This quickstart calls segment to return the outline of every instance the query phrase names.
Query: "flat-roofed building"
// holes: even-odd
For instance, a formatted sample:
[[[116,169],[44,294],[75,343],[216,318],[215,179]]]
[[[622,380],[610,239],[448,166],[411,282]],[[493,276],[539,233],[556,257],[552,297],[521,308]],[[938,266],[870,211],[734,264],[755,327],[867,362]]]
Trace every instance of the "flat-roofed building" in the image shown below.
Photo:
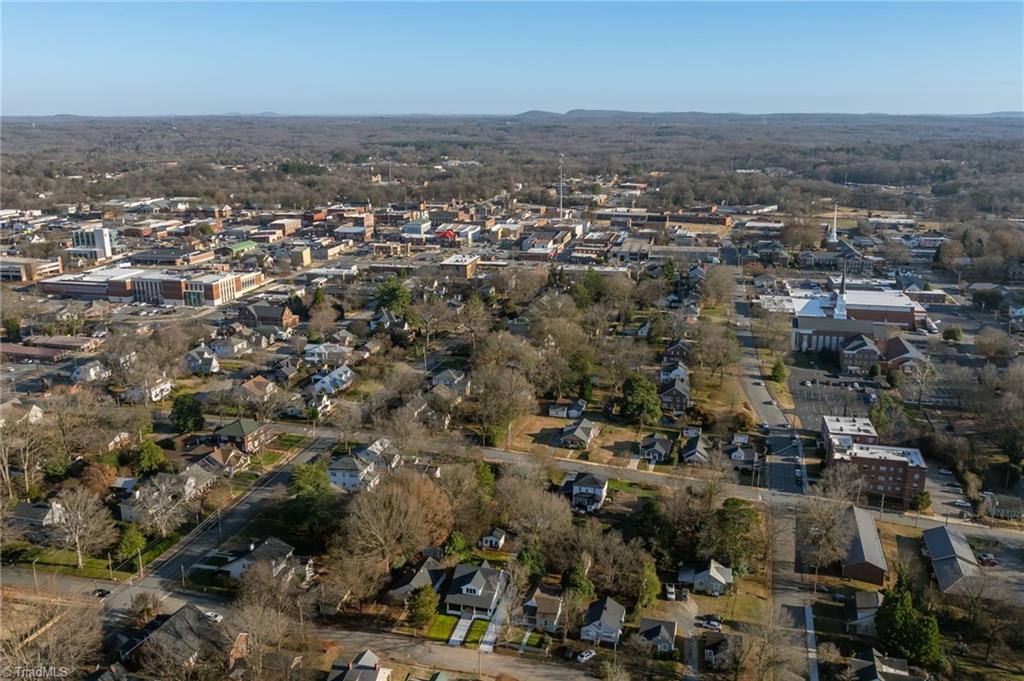
[[[212,250],[200,251],[172,248],[156,248],[132,254],[129,258],[132,265],[143,266],[181,266],[211,261],[215,255]]]
[[[5,256],[0,259],[0,280],[7,281],[34,281],[40,278],[62,273],[62,264],[59,258],[50,260]]]
[[[455,278],[468,279],[474,276],[481,257],[474,255],[458,254],[451,256],[440,263],[440,268],[442,273]]]
[[[232,302],[263,284],[264,278],[262,272],[195,272],[197,273],[137,268],[107,267],[81,273],[60,275],[38,282],[39,290],[43,293],[85,299],[107,299],[113,302],[143,302],[161,305],[166,304],[196,307],[213,307]]]
[[[924,489],[927,467],[920,450],[913,448],[854,443],[848,434],[831,437],[828,459],[830,465],[853,466],[861,476],[863,493],[899,500],[904,508],[908,507],[918,493]]]
[[[850,438],[851,442],[859,444],[875,444],[879,441],[877,433],[869,418],[860,417],[832,416],[824,415],[822,419],[821,436],[827,450],[831,451],[830,441],[835,437],[846,436]]]

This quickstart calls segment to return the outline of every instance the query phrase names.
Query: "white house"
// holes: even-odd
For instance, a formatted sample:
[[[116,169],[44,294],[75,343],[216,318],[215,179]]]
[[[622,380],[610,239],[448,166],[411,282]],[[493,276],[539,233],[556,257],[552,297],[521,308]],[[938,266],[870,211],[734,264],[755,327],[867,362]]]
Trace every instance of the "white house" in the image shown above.
[[[481,547],[490,549],[499,550],[503,547],[507,537],[506,532],[499,528],[495,527],[487,534],[482,537],[480,541]]]
[[[331,395],[346,389],[352,384],[355,378],[354,372],[348,366],[341,366],[325,374],[318,374],[313,377],[311,385],[311,393],[316,394],[323,393]]]
[[[72,372],[71,378],[74,383],[91,383],[97,381],[104,380],[110,377],[112,373],[110,369],[105,366],[100,362],[95,360],[79,366]]]
[[[126,392],[127,399],[133,402],[141,402],[145,401],[154,402],[158,402],[168,397],[173,389],[173,383],[170,378],[163,377],[147,384],[130,388]]]
[[[336,486],[350,492],[355,492],[363,490],[371,490],[376,487],[379,482],[380,478],[373,463],[368,463],[354,456],[339,456],[331,461],[328,467],[328,472],[331,483]]]
[[[733,583],[732,570],[712,559],[706,569],[699,571],[695,571],[691,568],[681,570],[678,574],[678,581],[682,584],[691,584],[693,592],[717,596],[723,595]]]
[[[568,478],[565,484],[571,500],[572,505],[575,509],[586,512],[592,512],[598,510],[603,504],[607,496],[608,481],[590,473],[580,472]]]
[[[610,597],[604,597],[592,603],[585,614],[580,631],[580,639],[597,643],[606,642],[614,645],[618,643],[623,631],[626,612],[625,608]]]
[[[290,574],[290,566],[294,548],[285,542],[274,537],[268,537],[258,544],[250,543],[247,550],[237,553],[232,559],[221,566],[219,571],[227,574],[235,580],[240,580],[247,570],[253,565],[259,562],[264,562],[269,565],[273,576],[277,577],[287,570]]]

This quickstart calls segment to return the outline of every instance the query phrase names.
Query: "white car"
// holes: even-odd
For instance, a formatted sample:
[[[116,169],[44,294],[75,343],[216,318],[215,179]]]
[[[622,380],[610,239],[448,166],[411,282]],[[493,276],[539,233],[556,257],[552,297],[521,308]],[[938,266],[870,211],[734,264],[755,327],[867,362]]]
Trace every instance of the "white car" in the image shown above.
[[[676,595],[675,586],[672,584],[665,584],[665,596],[667,600],[676,600]]]
[[[205,618],[213,622],[218,623],[223,622],[223,616],[220,614],[213,611],[205,611],[203,614]]]
[[[714,620],[704,620],[703,627],[707,629],[712,631],[716,631],[720,632],[722,629],[722,625],[720,621]]]
[[[964,499],[958,499],[954,501],[953,500],[952,505],[959,508],[969,509],[973,508],[971,503]]]
[[[596,651],[592,649],[588,649],[578,654],[576,658],[577,662],[583,663],[587,662],[592,659],[596,656]]]
[[[947,468],[940,468],[938,472],[942,475],[947,476],[951,476],[953,475],[953,471]]]

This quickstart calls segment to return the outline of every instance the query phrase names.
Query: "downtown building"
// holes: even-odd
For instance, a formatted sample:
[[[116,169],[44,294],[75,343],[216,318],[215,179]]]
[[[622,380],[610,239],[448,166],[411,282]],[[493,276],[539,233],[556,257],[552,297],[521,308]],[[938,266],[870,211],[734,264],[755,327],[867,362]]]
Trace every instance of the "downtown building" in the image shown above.
[[[61,275],[40,281],[37,286],[40,293],[89,300],[105,299],[117,303],[143,302],[156,305],[170,305],[194,307],[216,307],[235,301],[264,284],[264,275],[260,272],[221,272],[164,270],[126,267],[106,267],[80,273]]]

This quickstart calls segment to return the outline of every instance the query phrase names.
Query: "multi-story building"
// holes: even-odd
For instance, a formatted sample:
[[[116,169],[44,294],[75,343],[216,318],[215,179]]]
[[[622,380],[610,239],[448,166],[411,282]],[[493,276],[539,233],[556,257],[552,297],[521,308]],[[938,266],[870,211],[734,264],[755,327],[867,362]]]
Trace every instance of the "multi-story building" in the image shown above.
[[[831,455],[832,447],[831,440],[843,437],[849,438],[850,442],[856,444],[878,444],[878,435],[870,419],[862,417],[830,416],[822,416],[821,436],[827,450]]]
[[[918,493],[924,489],[927,467],[920,450],[913,448],[854,443],[849,435],[832,437],[829,452],[830,465],[855,467],[861,476],[863,493],[898,500],[904,508],[908,507]]]
[[[135,268],[108,267],[75,274],[64,274],[40,281],[38,287],[41,293],[85,299],[107,299],[113,302],[143,302],[160,305],[168,304],[195,307],[214,307],[232,302],[263,284],[264,278],[262,272],[182,272]]]
[[[31,258],[10,257],[4,256],[0,261],[0,280],[7,281],[33,281],[39,278],[62,273],[62,264],[60,259],[47,260]]]
[[[111,229],[100,227],[75,230],[72,234],[72,247],[66,251],[69,256],[99,261],[110,259],[114,253],[114,238]]]
[[[480,257],[475,255],[461,254],[451,256],[440,263],[440,268],[442,273],[448,276],[459,279],[469,279],[473,277],[480,261]]]

